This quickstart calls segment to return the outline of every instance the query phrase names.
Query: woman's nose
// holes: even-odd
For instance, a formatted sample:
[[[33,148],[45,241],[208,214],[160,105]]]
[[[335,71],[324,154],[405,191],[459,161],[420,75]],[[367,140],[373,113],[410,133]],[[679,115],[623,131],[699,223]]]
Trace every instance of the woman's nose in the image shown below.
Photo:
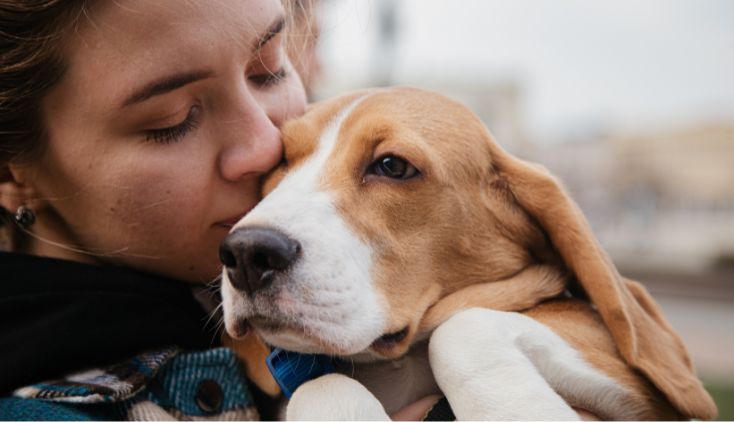
[[[223,122],[223,131],[227,132],[229,140],[221,152],[219,166],[222,177],[229,181],[237,181],[247,176],[259,176],[269,171],[279,163],[282,157],[282,144],[279,130],[269,115],[267,110],[264,106],[253,99],[249,97],[247,106],[240,110],[241,116],[230,123]]]

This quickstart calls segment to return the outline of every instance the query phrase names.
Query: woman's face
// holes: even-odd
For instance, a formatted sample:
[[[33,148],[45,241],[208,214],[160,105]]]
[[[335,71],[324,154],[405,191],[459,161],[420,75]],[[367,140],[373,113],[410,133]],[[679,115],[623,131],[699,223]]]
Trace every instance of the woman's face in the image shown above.
[[[301,114],[306,104],[302,85],[286,56],[282,32],[284,15],[280,0],[218,0],[205,2],[173,0],[120,0],[96,2],[69,40],[64,51],[69,67],[63,78],[43,102],[44,123],[48,133],[48,145],[40,161],[31,167],[38,217],[34,230],[50,240],[99,254],[94,257],[64,251],[66,257],[120,264],[194,282],[207,282],[219,272],[218,245],[233,224],[259,201],[259,178],[280,161],[282,150],[278,128],[285,119]],[[36,249],[52,248],[46,243],[37,243]]]

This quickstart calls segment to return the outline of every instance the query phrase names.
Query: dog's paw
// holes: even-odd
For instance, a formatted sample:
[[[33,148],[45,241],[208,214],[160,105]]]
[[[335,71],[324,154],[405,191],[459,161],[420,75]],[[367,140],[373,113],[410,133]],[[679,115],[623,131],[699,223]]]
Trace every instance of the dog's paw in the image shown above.
[[[577,420],[577,415],[546,381],[533,358],[519,343],[517,338],[526,337],[556,340],[554,334],[546,327],[522,314],[477,308],[472,308],[458,313],[445,322],[434,331],[429,341],[429,361],[437,383],[447,398],[458,420]]]
[[[364,386],[355,380],[340,374],[328,374],[305,383],[296,390],[288,404],[286,411],[286,420],[390,420],[382,406],[372,393],[367,390]]]

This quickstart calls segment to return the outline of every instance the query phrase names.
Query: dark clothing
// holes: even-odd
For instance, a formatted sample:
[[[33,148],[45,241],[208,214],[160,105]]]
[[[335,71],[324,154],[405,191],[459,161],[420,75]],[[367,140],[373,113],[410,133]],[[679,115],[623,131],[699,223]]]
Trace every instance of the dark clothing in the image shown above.
[[[73,370],[113,363],[146,350],[176,345],[185,349],[202,349],[218,345],[218,337],[213,327],[206,327],[207,315],[191,294],[191,285],[117,267],[87,265],[75,262],[9,253],[0,253],[0,374],[0,394],[7,394],[13,389],[32,382],[59,377]]]
[[[61,413],[68,412],[72,419],[98,418],[107,419],[125,418],[131,403],[154,402],[175,417],[196,414],[195,396],[190,395],[193,414],[179,407],[178,394],[188,388],[195,391],[207,369],[217,368],[207,380],[221,378],[219,390],[229,385],[229,391],[220,391],[222,397],[237,393],[237,400],[230,400],[231,409],[222,408],[227,402],[220,403],[215,412],[245,409],[252,415],[252,402],[245,378],[233,353],[227,349],[208,349],[219,346],[219,336],[215,328],[216,323],[193,297],[192,286],[181,282],[113,266],[97,266],[68,261],[11,253],[0,253],[0,397],[13,393],[15,397],[0,398],[0,419],[16,419],[31,415],[35,419],[57,419]],[[148,384],[153,381],[164,382],[170,378],[178,380],[167,388],[158,384],[154,392]],[[67,403],[106,403],[98,406],[77,408]],[[147,415],[151,407],[138,406],[138,416]],[[104,368],[60,379],[65,376],[98,367]]]

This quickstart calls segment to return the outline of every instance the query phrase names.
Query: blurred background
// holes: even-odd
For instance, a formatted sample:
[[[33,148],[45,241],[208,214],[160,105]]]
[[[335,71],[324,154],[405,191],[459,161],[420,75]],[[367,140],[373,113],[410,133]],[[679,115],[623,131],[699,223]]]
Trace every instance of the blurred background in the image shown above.
[[[734,141],[734,0],[624,0],[606,1],[558,0],[551,2],[536,0],[314,0],[315,55],[302,65],[314,101],[358,88],[391,85],[407,85],[434,90],[464,102],[481,117],[501,144],[516,155],[544,164],[560,178],[585,212],[599,238],[623,274],[643,282],[665,310],[672,324],[685,339],[700,375],[720,407],[720,419],[734,420]]]

